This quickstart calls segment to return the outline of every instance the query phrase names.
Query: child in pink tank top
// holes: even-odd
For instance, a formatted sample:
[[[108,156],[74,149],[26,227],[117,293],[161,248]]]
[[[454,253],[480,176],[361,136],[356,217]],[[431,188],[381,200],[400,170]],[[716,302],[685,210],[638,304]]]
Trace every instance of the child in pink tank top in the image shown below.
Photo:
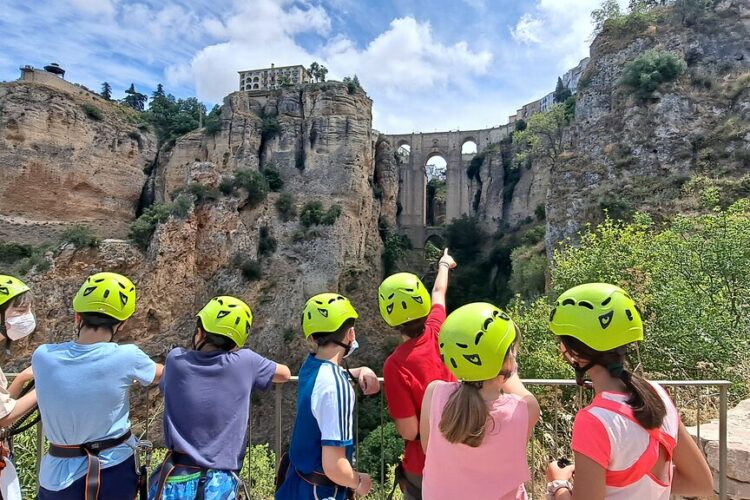
[[[528,440],[540,414],[538,403],[522,384],[516,372],[517,366],[515,360],[520,332],[505,312],[488,303],[473,303],[457,309],[446,319],[439,336],[439,348],[444,362],[460,382],[435,381],[428,386],[423,402],[420,423],[420,435],[426,455],[423,482],[423,498],[430,500],[465,498],[470,499],[505,500],[527,499],[524,484],[530,477],[526,451]]]
[[[625,364],[628,345],[643,340],[643,327],[639,311],[627,292],[615,286],[602,283],[590,283],[572,288],[559,297],[550,315],[549,329],[559,337],[566,360],[575,370],[577,383],[583,386],[585,374],[590,377],[596,394],[592,403],[577,414],[573,428],[572,448],[575,454],[575,465],[561,468],[554,462],[548,466],[548,498],[568,500],[573,499],[600,500],[668,500],[671,494],[690,496],[710,496],[713,492],[712,476],[704,457],[685,429],[674,405],[664,389],[627,370]]]

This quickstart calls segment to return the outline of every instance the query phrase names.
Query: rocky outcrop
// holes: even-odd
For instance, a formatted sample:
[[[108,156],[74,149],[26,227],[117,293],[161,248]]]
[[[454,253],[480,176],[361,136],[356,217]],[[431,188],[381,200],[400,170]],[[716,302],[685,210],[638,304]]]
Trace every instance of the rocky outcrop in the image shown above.
[[[569,135],[571,146],[553,169],[547,202],[548,248],[567,236],[574,237],[586,222],[601,220],[604,207],[616,218],[637,209],[645,210],[658,217],[662,212],[670,213],[673,200],[680,197],[682,185],[694,174],[736,176],[746,173],[750,154],[750,95],[747,73],[750,69],[750,15],[744,1],[718,1],[716,9],[694,23],[684,23],[677,12],[664,9],[656,22],[634,32],[624,33],[605,29],[591,45],[591,60],[578,88],[576,118]],[[652,48],[677,52],[689,65],[685,74],[674,83],[664,85],[648,99],[639,99],[620,84],[624,66],[643,52]]]
[[[396,227],[397,223],[398,207],[397,203],[399,188],[399,175],[397,162],[394,153],[395,151],[391,145],[383,136],[378,137],[375,145],[374,188],[377,197],[381,202],[381,216],[383,221],[387,223],[390,228]]]
[[[728,498],[733,500],[750,499],[750,440],[750,400],[744,400],[734,408],[728,411],[727,432],[728,443],[727,468],[727,488]],[[697,427],[689,427],[688,431],[698,444],[708,461],[715,478],[715,483],[718,488],[719,456],[719,420],[714,420],[701,426],[699,439]]]
[[[155,136],[144,127],[139,128],[137,115],[100,99],[93,99],[88,92],[71,93],[41,84],[26,82],[0,83],[0,162],[3,181],[0,185],[0,239],[36,244],[52,240],[70,223],[87,223],[103,237],[124,237],[127,225],[134,218],[145,179],[144,169],[153,161],[156,151]]]
[[[166,223],[159,224],[146,253],[124,240],[106,239],[98,249],[63,249],[54,259],[50,270],[29,278],[37,300],[38,330],[30,339],[13,346],[13,357],[2,361],[7,371],[25,366],[33,349],[42,342],[57,342],[74,338],[69,302],[86,275],[106,269],[131,276],[138,289],[138,309],[119,341],[136,342],[158,360],[174,345],[189,345],[195,326],[194,313],[215,294],[233,294],[249,302],[255,316],[249,345],[260,353],[289,364],[295,374],[308,350],[300,332],[299,315],[306,299],[317,293],[336,290],[349,296],[361,313],[357,331],[362,350],[357,362],[381,362],[385,354],[375,290],[381,278],[382,244],[377,225],[387,199],[393,203],[397,179],[393,166],[384,160],[375,174],[375,140],[371,131],[371,102],[361,90],[351,95],[345,85],[330,82],[254,98],[238,91],[225,99],[220,130],[212,135],[201,129],[179,138],[170,151],[162,150],[149,180],[155,200],[170,202],[174,190],[196,183],[213,188],[240,168],[258,171],[273,161],[284,182],[282,193],[271,192],[263,202],[251,204],[242,190],[214,201],[198,202],[183,215],[172,215]],[[342,211],[335,223],[304,228],[298,219],[283,220],[274,204],[284,192],[293,196],[298,214],[306,202],[320,201],[325,209],[338,204]],[[243,277],[241,262],[256,262],[261,276],[255,279]],[[72,201],[62,197],[59,209],[73,213]],[[134,203],[146,178],[141,172],[139,185],[133,185]],[[257,411],[256,418],[270,418],[267,412]],[[375,198],[375,184],[386,195]],[[260,430],[268,438],[272,429]],[[394,215],[395,206],[386,210]]]

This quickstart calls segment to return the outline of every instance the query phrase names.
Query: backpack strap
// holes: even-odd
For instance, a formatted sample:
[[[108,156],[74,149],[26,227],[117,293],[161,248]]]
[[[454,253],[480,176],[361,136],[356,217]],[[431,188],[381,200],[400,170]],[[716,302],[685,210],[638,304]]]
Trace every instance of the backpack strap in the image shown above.
[[[649,436],[649,442],[646,449],[633,465],[626,469],[615,471],[606,471],[606,485],[616,487],[623,487],[631,484],[639,480],[650,472],[657,463],[661,446],[665,449],[669,461],[672,461],[672,454],[676,444],[675,438],[665,432],[661,428],[645,429],[636,419],[632,408],[628,404],[607,399],[599,396],[587,409],[600,408],[613,412],[629,420],[645,430]]]

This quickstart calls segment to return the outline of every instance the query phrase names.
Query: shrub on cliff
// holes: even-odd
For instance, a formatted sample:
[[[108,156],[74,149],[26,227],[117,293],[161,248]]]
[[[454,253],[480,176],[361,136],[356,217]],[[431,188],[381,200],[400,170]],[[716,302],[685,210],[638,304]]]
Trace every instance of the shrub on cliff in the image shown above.
[[[142,250],[147,250],[154,232],[158,224],[166,222],[171,214],[171,208],[168,204],[158,203],[145,209],[142,215],[130,224],[128,230],[128,238],[137,246]]]
[[[625,65],[622,81],[623,85],[631,88],[636,95],[643,98],[648,97],[663,84],[677,79],[685,70],[687,66],[683,58],[675,52],[652,49],[645,52]]]
[[[100,241],[94,232],[89,226],[81,224],[77,224],[70,227],[62,233],[61,240],[64,243],[70,243],[76,248],[99,247]]]
[[[234,186],[245,190],[248,196],[247,201],[251,206],[255,206],[262,202],[266,197],[269,189],[268,184],[265,178],[260,172],[243,168],[235,171]]]
[[[279,171],[274,162],[270,162],[264,166],[262,172],[271,191],[277,192],[281,190],[284,185],[284,181]]]
[[[87,116],[93,120],[97,121],[101,121],[103,118],[103,114],[101,110],[96,106],[91,104],[86,103],[81,105],[82,108]]]
[[[285,223],[291,220],[297,215],[294,197],[291,193],[282,193],[276,201],[275,205],[280,217]]]

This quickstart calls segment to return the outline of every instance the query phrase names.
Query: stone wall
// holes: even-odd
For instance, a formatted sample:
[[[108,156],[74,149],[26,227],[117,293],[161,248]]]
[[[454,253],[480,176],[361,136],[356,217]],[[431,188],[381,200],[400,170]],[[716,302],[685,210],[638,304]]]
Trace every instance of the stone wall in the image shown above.
[[[750,499],[750,399],[743,401],[734,408],[728,411],[728,427],[727,488],[728,498],[732,500]],[[715,479],[716,488],[718,492],[719,452],[719,420],[714,420],[700,426],[700,441],[698,437],[696,427],[688,428],[688,431],[695,440],[707,458]]]

